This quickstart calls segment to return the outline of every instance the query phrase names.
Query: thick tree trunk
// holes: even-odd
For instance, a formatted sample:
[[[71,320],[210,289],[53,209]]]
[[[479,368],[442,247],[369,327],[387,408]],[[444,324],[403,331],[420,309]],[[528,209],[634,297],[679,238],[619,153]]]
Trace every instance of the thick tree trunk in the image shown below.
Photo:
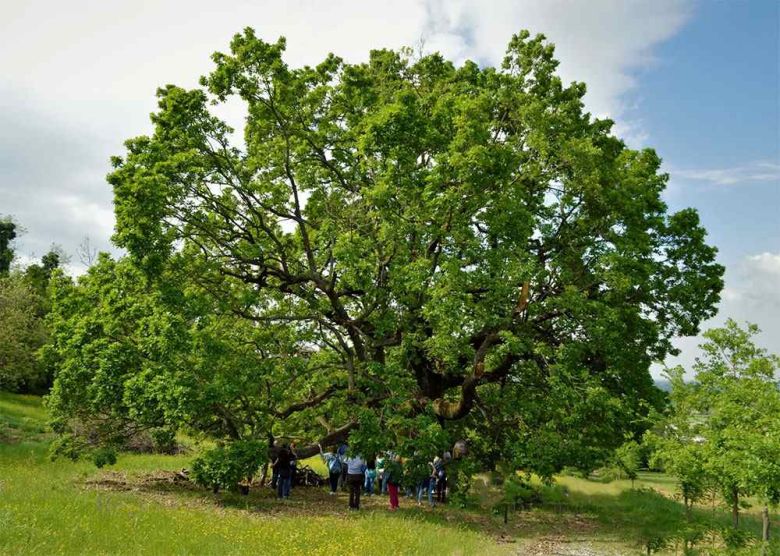
[[[770,525],[769,510],[767,506],[764,506],[762,513],[762,540],[765,544],[769,541],[770,535]]]
[[[739,528],[739,495],[738,491],[735,487],[732,491],[732,519],[734,528]]]

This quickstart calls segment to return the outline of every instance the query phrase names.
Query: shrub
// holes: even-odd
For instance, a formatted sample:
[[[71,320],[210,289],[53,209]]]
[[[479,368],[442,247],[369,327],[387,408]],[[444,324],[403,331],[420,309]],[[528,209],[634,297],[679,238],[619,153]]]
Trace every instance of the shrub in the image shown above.
[[[239,483],[244,480],[250,480],[267,458],[267,444],[254,440],[233,441],[226,446],[221,446],[208,450],[193,461],[192,470],[193,480],[198,484],[210,488],[216,493],[221,489],[238,490]]]

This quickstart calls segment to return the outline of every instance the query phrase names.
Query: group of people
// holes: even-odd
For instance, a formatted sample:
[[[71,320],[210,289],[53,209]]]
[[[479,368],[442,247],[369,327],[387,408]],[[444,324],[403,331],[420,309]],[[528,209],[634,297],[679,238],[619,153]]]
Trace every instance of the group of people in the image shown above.
[[[399,506],[399,492],[405,491],[408,497],[416,497],[418,504],[422,504],[425,498],[431,507],[446,502],[447,482],[447,465],[451,459],[450,452],[445,452],[442,457],[437,456],[429,461],[418,454],[406,459],[390,451],[366,458],[358,454],[350,454],[347,444],[343,444],[325,452],[320,444],[320,455],[328,470],[329,495],[335,495],[339,489],[349,488],[349,508],[358,511],[362,492],[372,497],[375,492],[389,495],[390,510],[396,510]],[[298,458],[294,444],[277,446],[272,449],[272,473],[271,487],[276,490],[278,499],[288,499],[295,480]]]
[[[389,495],[390,509],[394,511],[399,507],[399,492],[405,488],[408,496],[416,496],[419,505],[426,496],[431,507],[435,507],[436,502],[444,503],[446,499],[447,482],[446,465],[452,458],[448,452],[427,462],[417,454],[405,461],[401,456],[389,451],[367,458],[357,454],[348,454],[348,448],[345,444],[326,452],[320,447],[320,453],[329,473],[330,494],[334,495],[342,484],[347,486],[350,492],[349,507],[354,510],[359,510],[361,493],[371,496],[376,492]]]

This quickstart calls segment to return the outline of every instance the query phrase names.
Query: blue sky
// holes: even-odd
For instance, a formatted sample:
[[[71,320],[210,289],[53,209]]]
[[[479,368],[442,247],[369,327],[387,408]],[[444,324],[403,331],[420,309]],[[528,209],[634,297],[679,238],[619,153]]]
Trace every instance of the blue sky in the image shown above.
[[[764,331],[759,342],[776,352],[780,351],[780,300],[777,290],[780,286],[780,96],[778,85],[778,3],[774,1],[747,2],[703,1],[695,4],[691,15],[679,32],[659,46],[654,53],[657,63],[639,72],[635,103],[630,113],[641,120],[646,142],[660,153],[671,176],[671,184],[666,196],[671,209],[696,206],[712,241],[720,250],[719,260],[727,267],[726,288],[719,315],[707,325],[719,325],[726,317],[757,322]],[[683,357],[671,360],[689,367],[696,353],[694,340],[680,341]]]
[[[672,175],[672,184],[668,198],[671,207],[696,206],[726,264],[734,264],[751,251],[775,253],[780,245],[780,191],[777,168],[772,172],[760,172],[760,163],[779,164],[778,124],[780,99],[778,93],[778,3],[774,1],[756,2],[707,1],[696,4],[692,16],[678,34],[659,46],[655,54],[659,64],[642,72],[637,86],[638,106],[636,110],[644,124],[648,143],[659,151]],[[674,170],[730,170],[739,176],[738,168],[743,168],[743,178],[732,184],[713,184],[711,180],[692,180]],[[754,174],[773,175],[773,179],[750,179]]]
[[[85,236],[99,249],[117,252],[109,242],[114,223],[110,189],[105,182],[109,156],[121,153],[123,140],[149,131],[148,115],[155,107],[154,90],[166,82],[195,87],[198,76],[210,70],[210,53],[227,47],[231,35],[248,25],[269,41],[283,34],[288,40],[287,60],[293,65],[319,62],[330,50],[350,61],[364,60],[370,48],[423,45],[425,51],[439,51],[457,62],[470,58],[484,64],[499,64],[510,35],[524,28],[545,34],[556,46],[562,79],[587,82],[586,107],[596,115],[615,119],[615,132],[634,147],[654,147],[672,176],[666,198],[672,210],[696,206],[728,272],[719,316],[705,325],[718,325],[727,317],[755,322],[765,330],[759,342],[780,354],[780,159],[778,108],[778,0],[493,0],[489,4],[475,0],[328,0],[253,0],[189,0],[186,5],[176,0],[118,0],[96,3],[89,0],[0,2],[0,215],[12,215],[27,229],[16,245],[22,264],[41,256],[54,241],[72,255]],[[692,364],[698,339],[681,339],[682,357],[668,363]],[[75,256],[69,270],[75,274],[85,271]]]

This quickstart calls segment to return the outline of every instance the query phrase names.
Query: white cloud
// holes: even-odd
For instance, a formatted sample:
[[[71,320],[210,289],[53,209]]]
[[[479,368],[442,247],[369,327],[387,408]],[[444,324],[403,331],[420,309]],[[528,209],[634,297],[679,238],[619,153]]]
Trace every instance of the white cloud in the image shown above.
[[[653,2],[627,2],[620,0],[577,2],[566,0],[531,1],[522,0],[481,3],[465,0],[433,0],[428,3],[428,46],[432,49],[440,48],[455,58],[471,57],[484,62],[495,63],[501,60],[508,38],[524,27],[534,33],[544,33],[556,46],[556,55],[561,62],[559,70],[564,82],[584,81],[588,84],[587,106],[595,115],[616,118],[622,132],[641,142],[645,136],[640,122],[627,117],[635,101],[625,96],[637,85],[636,71],[658,62],[652,53],[655,46],[678,33],[691,14],[691,3],[679,0],[664,0]]]
[[[774,182],[780,184],[780,163],[765,161],[758,161],[750,164],[728,168],[708,169],[685,169],[669,170],[674,177],[717,185],[730,185],[759,182]]]
[[[717,316],[702,325],[702,331],[723,325],[728,318],[732,318],[742,325],[746,322],[757,324],[761,330],[756,340],[757,344],[773,353],[780,354],[780,253],[765,252],[744,257],[739,263],[726,269],[725,285]],[[701,353],[697,346],[704,340],[700,337],[684,338],[674,343],[682,352],[679,357],[669,358],[666,363],[670,366],[680,364],[690,372],[695,359]],[[661,371],[657,368],[656,375]]]
[[[748,257],[748,264],[753,267],[763,274],[774,280],[776,284],[780,284],[780,254],[765,252],[760,254]]]
[[[20,251],[42,253],[53,240],[72,253],[86,234],[102,249],[106,249],[113,224],[110,190],[103,177],[109,170],[108,155],[121,153],[123,140],[149,131],[148,114],[155,109],[154,89],[169,82],[191,87],[211,68],[210,53],[227,49],[232,35],[249,25],[268,41],[283,35],[288,38],[287,61],[294,65],[318,63],[330,50],[350,61],[364,60],[370,48],[412,46],[425,38],[425,50],[439,50],[456,61],[470,58],[486,64],[499,63],[510,36],[523,28],[544,33],[556,44],[562,78],[588,83],[587,106],[594,114],[616,118],[619,132],[635,144],[645,141],[640,120],[630,117],[636,110],[629,94],[636,85],[636,71],[654,62],[653,48],[679,31],[689,15],[691,2],[684,0],[598,0],[575,2],[564,0],[499,0],[488,4],[474,0],[398,0],[392,3],[354,0],[225,1],[115,0],[110,2],[31,0],[0,3],[0,150],[0,213],[14,215],[29,230],[19,243]]]

